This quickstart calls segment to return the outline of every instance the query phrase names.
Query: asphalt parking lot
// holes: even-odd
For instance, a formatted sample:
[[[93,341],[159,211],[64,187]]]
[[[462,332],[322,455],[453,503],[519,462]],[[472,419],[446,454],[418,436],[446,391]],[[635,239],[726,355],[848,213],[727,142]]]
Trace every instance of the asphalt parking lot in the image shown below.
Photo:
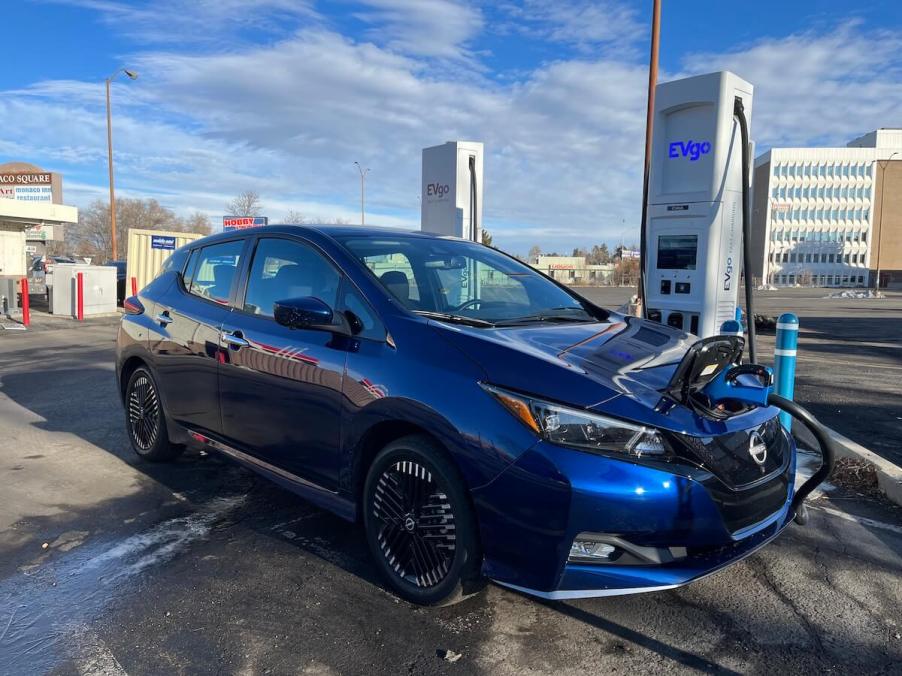
[[[113,376],[115,322],[97,319],[82,326],[59,324],[46,330],[0,335],[0,610],[0,673],[247,673],[413,673],[815,673],[898,673],[902,652],[902,511],[876,498],[834,488],[817,496],[808,527],[793,525],[774,543],[729,569],[679,590],[628,597],[543,603],[491,585],[482,594],[450,608],[422,609],[397,600],[383,589],[369,562],[362,531],[214,455],[191,450],[172,466],[141,463],[129,449]],[[825,399],[834,427],[877,451],[871,422],[852,430],[870,400],[899,415],[899,395],[887,367],[899,364],[900,313],[882,321],[877,309],[871,324],[896,323],[895,337],[851,334],[846,318],[817,324],[803,317],[804,346],[819,362],[800,362],[800,400],[821,383],[844,379],[848,393]],[[899,448],[899,423],[890,424],[884,454]],[[848,301],[856,311],[872,301]],[[461,656],[454,662],[443,657],[448,650]]]

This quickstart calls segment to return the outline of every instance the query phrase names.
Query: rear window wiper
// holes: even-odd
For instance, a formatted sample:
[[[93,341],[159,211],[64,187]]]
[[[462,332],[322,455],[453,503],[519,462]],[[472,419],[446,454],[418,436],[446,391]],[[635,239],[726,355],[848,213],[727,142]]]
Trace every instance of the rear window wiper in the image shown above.
[[[411,311],[416,315],[438,320],[463,324],[472,326],[485,327],[492,327],[496,326],[493,322],[472,317],[468,317],[461,315],[432,311],[416,310]]]

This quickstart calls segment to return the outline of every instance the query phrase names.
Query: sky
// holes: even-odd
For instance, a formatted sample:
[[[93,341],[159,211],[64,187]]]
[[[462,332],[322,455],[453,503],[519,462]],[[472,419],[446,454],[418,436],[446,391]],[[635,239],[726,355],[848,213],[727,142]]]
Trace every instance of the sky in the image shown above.
[[[485,143],[484,224],[500,248],[522,254],[535,244],[547,252],[637,240],[640,212],[651,0],[534,0],[482,2],[447,0],[152,0],[18,0],[4,5],[6,68],[0,70],[0,161],[26,161],[63,174],[66,203],[81,207],[108,197],[104,79],[123,66],[138,71],[139,79],[116,78],[112,91],[117,196],[152,198],[183,215],[199,210],[218,223],[232,197],[247,189],[258,192],[271,223],[293,209],[312,219],[359,219],[359,176],[354,161],[367,167],[367,223],[419,228],[421,148],[452,140],[476,140]],[[660,81],[727,69],[756,86],[751,131],[758,153],[774,146],[840,145],[877,127],[902,127],[902,5],[896,0],[850,3],[846,0],[719,2],[711,0],[663,0]]]

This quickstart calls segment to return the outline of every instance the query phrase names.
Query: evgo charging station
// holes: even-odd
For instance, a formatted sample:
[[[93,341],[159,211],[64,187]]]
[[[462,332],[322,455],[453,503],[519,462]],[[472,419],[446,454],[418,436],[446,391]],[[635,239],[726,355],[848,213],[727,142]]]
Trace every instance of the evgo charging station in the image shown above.
[[[750,154],[743,144],[741,125],[736,112],[739,101],[747,122],[751,114],[753,86],[731,72],[717,72],[658,85],[655,96],[654,129],[647,209],[647,255],[643,263],[645,268],[647,317],[703,337],[720,334],[722,323],[735,318],[742,256],[743,196],[749,187],[744,180],[743,162]]]

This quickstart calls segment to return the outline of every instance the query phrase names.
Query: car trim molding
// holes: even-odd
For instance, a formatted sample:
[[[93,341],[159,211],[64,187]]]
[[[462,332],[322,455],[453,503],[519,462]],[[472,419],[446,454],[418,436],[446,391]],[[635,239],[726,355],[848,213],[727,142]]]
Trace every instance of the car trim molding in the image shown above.
[[[560,600],[603,597],[621,595],[627,595],[668,590],[682,586],[688,583],[682,583],[656,586],[642,587],[606,589],[566,590],[540,591],[496,580],[492,580],[497,584],[530,595],[549,600]]]
[[[351,521],[356,520],[356,506],[354,502],[329,489],[269,463],[201,433],[191,429],[187,429],[189,437],[195,441],[207,445],[242,464],[269,477],[274,480],[283,482],[295,492],[320,506],[333,510],[340,516]]]

